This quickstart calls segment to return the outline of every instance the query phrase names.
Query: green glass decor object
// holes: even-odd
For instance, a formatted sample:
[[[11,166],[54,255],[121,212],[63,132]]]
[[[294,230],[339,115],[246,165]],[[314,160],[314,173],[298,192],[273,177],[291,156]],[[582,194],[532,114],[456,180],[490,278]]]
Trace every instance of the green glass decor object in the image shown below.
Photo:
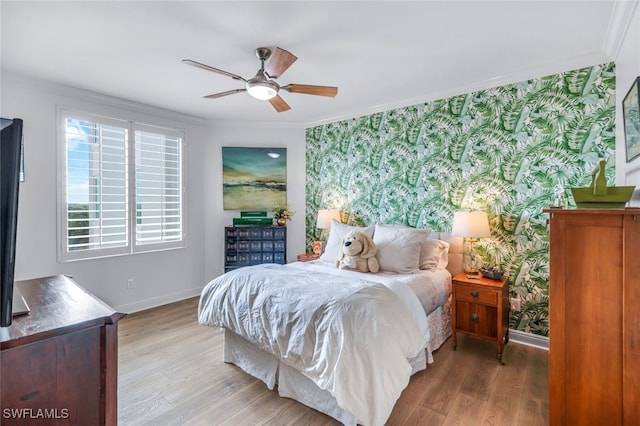
[[[606,161],[601,159],[599,163],[592,173],[592,179],[589,187],[583,187],[571,188],[572,194],[578,208],[623,208],[630,199],[636,186],[619,186],[607,187],[605,172]]]

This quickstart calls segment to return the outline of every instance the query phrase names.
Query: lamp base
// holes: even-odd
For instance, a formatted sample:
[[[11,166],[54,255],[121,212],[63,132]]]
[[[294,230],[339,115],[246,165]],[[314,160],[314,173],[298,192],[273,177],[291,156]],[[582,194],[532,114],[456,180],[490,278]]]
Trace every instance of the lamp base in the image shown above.
[[[479,274],[480,265],[481,261],[475,250],[474,246],[477,239],[473,238],[465,238],[463,261],[463,269],[465,273],[470,274]]]

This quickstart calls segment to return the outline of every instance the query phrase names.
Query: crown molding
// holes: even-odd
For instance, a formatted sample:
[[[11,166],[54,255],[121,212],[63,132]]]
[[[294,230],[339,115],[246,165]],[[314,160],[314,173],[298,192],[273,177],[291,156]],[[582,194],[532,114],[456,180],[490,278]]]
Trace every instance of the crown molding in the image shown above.
[[[613,9],[610,18],[607,32],[602,47],[603,52],[615,60],[617,59],[621,47],[624,41],[630,27],[634,13],[638,5],[639,0],[619,0],[614,2]]]
[[[484,90],[550,75],[609,62],[613,59],[602,51],[598,51],[550,63],[540,64],[529,68],[516,70],[466,83],[462,83],[444,90],[439,90],[409,98],[402,99],[361,109],[345,111],[337,115],[323,118],[305,123],[308,128],[369,115],[447,98],[477,91]]]
[[[129,111],[138,114],[143,114],[148,116],[176,122],[182,122],[200,125],[206,124],[207,120],[203,118],[161,108],[88,90],[46,80],[24,74],[17,73],[10,71],[3,70],[0,72],[1,82],[0,86],[9,85],[15,85],[31,89],[36,89],[56,97],[57,103],[68,104],[72,106],[79,102],[84,103],[94,104],[113,109]]]

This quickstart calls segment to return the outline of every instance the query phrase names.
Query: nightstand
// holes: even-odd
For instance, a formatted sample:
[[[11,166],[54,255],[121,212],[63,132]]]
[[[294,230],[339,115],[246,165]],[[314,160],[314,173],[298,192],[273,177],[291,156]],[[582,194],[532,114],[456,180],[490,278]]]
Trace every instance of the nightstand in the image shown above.
[[[301,254],[297,255],[297,261],[302,262],[312,261],[315,260],[319,259],[319,255],[318,255],[311,253],[303,253],[305,254]]]
[[[452,317],[453,345],[455,351],[457,342],[456,337],[457,332],[497,342],[497,358],[502,364],[502,355],[504,346],[508,341],[509,312],[510,308],[508,284],[508,276],[504,274],[501,280],[492,280],[478,274],[478,278],[468,278],[466,273],[460,273],[454,277],[452,282],[453,286]]]

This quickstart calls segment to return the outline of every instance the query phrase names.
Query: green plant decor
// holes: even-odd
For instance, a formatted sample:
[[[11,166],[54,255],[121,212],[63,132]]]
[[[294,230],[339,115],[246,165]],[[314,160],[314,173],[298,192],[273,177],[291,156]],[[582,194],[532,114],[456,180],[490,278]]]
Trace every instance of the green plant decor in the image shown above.
[[[608,63],[361,117],[306,129],[306,245],[319,238],[319,231],[315,227],[317,211],[322,208],[341,209],[347,223],[359,224],[392,223],[450,231],[453,212],[462,209],[479,209],[489,213],[492,238],[482,240],[476,245],[486,267],[498,266],[511,277],[510,296],[521,296],[521,311],[512,313],[510,327],[544,336],[548,335],[548,241],[547,216],[541,211],[561,196],[573,207],[569,188],[587,185],[590,174],[600,158],[608,160],[607,178],[612,183],[615,173],[615,65]]]

